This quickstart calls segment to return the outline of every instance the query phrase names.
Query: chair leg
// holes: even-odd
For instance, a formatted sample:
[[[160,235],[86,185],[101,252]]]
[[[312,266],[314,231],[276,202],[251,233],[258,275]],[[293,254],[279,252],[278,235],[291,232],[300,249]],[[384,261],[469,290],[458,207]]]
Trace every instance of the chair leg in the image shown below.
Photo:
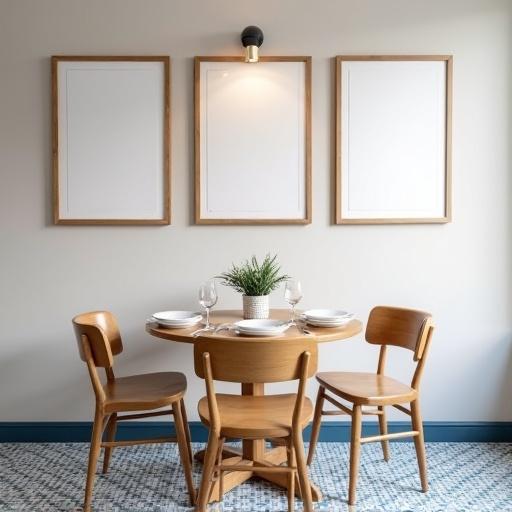
[[[293,436],[293,442],[297,464],[297,470],[299,479],[304,512],[313,512],[313,507],[310,483],[308,476],[308,469],[306,464],[304,448],[302,436],[302,431],[299,429],[293,429],[292,438]]]
[[[296,471],[289,472],[287,499],[288,497],[288,512],[294,512],[295,487],[295,483]],[[288,467],[294,467],[295,465],[293,443],[291,436],[287,440],[286,451],[287,449],[287,463]]]
[[[96,409],[90,446],[86,485],[84,505],[84,512],[89,512],[91,509],[91,504],[97,463],[101,447],[101,441],[103,430],[103,423],[104,417],[101,411],[97,407]]]
[[[191,444],[191,440],[190,427],[188,421],[185,405],[183,398],[180,402],[181,402],[181,411],[184,425],[185,429],[185,433],[187,442],[187,447],[189,454],[189,459],[192,464],[193,460],[193,454]]]
[[[362,422],[362,414],[360,405],[354,405],[352,415],[351,435],[350,454],[349,490],[349,497],[348,501],[349,505],[355,505],[356,499],[356,493],[360,454],[360,445]]]
[[[225,438],[220,438],[217,448],[216,462],[216,466],[214,466],[208,497],[208,502],[210,501],[212,496],[215,482],[219,481],[219,502],[222,502],[223,498],[224,491],[223,482],[223,472],[220,468],[222,461],[222,454],[225,442]]]
[[[191,505],[194,505],[196,498],[196,494],[193,481],[191,463],[187,446],[186,429],[183,421],[181,404],[178,401],[172,404],[176,434],[177,436],[178,446],[181,462],[183,467]]]
[[[322,411],[324,400],[324,394],[325,390],[323,387],[319,387],[315,408],[313,421],[309,448],[308,453],[307,464],[310,465],[313,459],[319,435],[321,423]]]
[[[428,482],[427,471],[426,456],[422,421],[418,399],[414,401],[411,404],[411,414],[413,430],[419,431],[419,435],[414,437],[414,442],[416,451],[421,482],[422,492],[428,492]]]
[[[115,440],[115,438],[117,427],[117,413],[112,413],[109,419],[106,430],[107,430],[107,441],[111,442]],[[113,449],[112,447],[106,447],[104,451],[103,468],[103,474],[106,474],[108,471],[110,461]]]
[[[219,475],[218,474],[219,482],[219,502],[223,502],[224,490],[224,474],[223,470],[220,469],[220,467],[222,463],[222,456],[225,439],[223,438],[221,441],[218,451],[218,456],[217,463],[219,467]]]
[[[219,440],[214,433],[210,431],[207,447],[203,463],[203,469],[196,507],[196,512],[206,512],[207,508],[209,493],[217,452]]]
[[[378,406],[378,410],[383,412],[378,416],[380,435],[387,435],[388,432],[386,414],[384,406]],[[381,443],[383,454],[384,459],[386,462],[389,461],[390,456],[389,451],[389,441],[384,439]]]

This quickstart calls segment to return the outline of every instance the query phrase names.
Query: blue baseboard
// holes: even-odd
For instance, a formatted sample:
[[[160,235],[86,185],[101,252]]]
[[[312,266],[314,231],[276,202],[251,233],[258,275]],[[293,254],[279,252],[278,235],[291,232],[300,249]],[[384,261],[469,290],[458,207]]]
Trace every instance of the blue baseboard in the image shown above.
[[[0,443],[11,442],[89,442],[91,434],[91,422],[0,422]],[[512,422],[424,422],[425,437],[427,442],[512,442]],[[134,421],[119,423],[117,438],[121,440],[164,436],[169,434],[173,429],[171,422],[139,422]],[[322,423],[320,441],[325,442],[348,442],[350,438],[350,424],[346,422],[335,421]],[[190,422],[192,440],[196,442],[205,442],[207,438],[207,429],[199,422]],[[388,427],[390,432],[410,430],[410,422],[389,422]],[[363,435],[373,435],[378,433],[378,422],[365,422],[363,428]],[[305,431],[304,440],[309,440],[310,428]]]

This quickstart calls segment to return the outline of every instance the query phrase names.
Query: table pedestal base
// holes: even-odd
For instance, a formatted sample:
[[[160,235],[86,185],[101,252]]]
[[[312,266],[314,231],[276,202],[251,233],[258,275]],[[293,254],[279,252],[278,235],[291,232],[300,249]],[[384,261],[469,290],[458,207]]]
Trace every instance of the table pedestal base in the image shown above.
[[[228,465],[247,465],[248,471],[241,471],[225,472],[223,478],[223,488],[224,494],[234,488],[253,477],[260,478],[271,482],[283,488],[288,488],[288,476],[284,473],[259,473],[257,468],[272,465],[281,464],[287,461],[286,448],[283,446],[275,447],[269,450],[265,450],[264,440],[257,441],[244,441],[244,447],[243,451],[227,447],[223,451],[223,464]],[[219,496],[219,482],[215,482],[212,490],[210,502],[221,501],[221,496]],[[315,502],[322,500],[322,496],[320,491],[314,484],[310,483],[312,498]],[[195,454],[196,460],[203,462],[205,450],[201,450]],[[295,490],[296,496],[301,499],[300,486],[296,475]],[[253,456],[248,456],[249,451],[253,451]]]

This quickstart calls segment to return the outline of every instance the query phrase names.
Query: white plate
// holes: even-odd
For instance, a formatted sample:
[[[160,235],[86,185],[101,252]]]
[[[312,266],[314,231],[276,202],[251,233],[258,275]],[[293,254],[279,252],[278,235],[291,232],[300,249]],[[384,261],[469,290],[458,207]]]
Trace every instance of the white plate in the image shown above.
[[[333,309],[313,309],[303,312],[303,315],[308,319],[320,321],[339,321],[354,316],[346,311]]]
[[[235,329],[242,335],[251,336],[278,336],[288,329],[290,323],[279,320],[263,320],[254,319],[250,320],[245,320],[237,322],[234,325]]]
[[[162,327],[174,329],[183,329],[191,327],[201,323],[201,319],[190,321],[186,323],[182,323],[178,324],[160,321],[153,319],[153,321],[155,321]]]
[[[272,337],[281,336],[283,333],[283,331],[277,331],[273,330],[267,331],[259,331],[253,330],[247,331],[243,331],[239,329],[236,329],[235,332],[242,336],[257,337]]]
[[[328,324],[337,324],[341,322],[347,322],[353,319],[353,315],[351,315],[344,318],[324,320],[324,319],[311,318],[303,316],[300,316],[302,320],[307,322],[311,321],[319,323]]]
[[[189,319],[185,321],[171,321],[159,320],[155,318],[152,318],[152,320],[162,324],[174,326],[184,326],[194,324],[200,321],[201,321],[202,317],[194,317],[196,318]]]
[[[249,320],[244,320],[234,323],[235,328],[242,332],[255,332],[262,333],[260,332],[280,333],[284,332],[289,326],[290,323],[279,320],[271,320],[265,319],[261,320],[257,319],[253,319]]]
[[[189,323],[198,319],[202,318],[202,314],[192,311],[165,311],[161,312],[157,312],[152,315],[155,320],[164,322],[169,323],[173,323],[177,324],[182,323]]]
[[[352,317],[348,317],[348,318],[338,320],[338,321],[328,321],[315,320],[310,318],[306,318],[306,320],[307,324],[318,327],[329,327],[333,328],[336,327],[340,327],[349,323],[352,319]]]
[[[152,319],[155,321],[161,326],[168,328],[186,328],[191,327],[202,321],[202,315],[199,313],[191,311],[164,311],[153,314]]]
[[[152,316],[158,320],[169,321],[185,321],[194,319],[198,316],[201,316],[201,314],[193,311],[163,311],[152,314],[154,315]]]

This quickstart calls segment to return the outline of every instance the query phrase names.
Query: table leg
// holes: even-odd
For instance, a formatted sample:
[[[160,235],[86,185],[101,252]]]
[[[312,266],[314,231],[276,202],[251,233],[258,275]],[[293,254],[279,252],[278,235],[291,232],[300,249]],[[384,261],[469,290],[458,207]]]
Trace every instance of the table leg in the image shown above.
[[[242,440],[242,450],[244,458],[250,460],[263,459],[265,452],[265,439],[259,440]],[[242,384],[242,395],[257,396],[264,396],[264,383],[250,383],[248,384]]]
[[[225,465],[248,465],[248,471],[239,471],[225,472],[223,476],[223,492],[224,494],[246,481],[250,479],[254,475],[252,470],[253,462],[250,460],[246,460],[239,456],[235,457],[223,458],[222,463]],[[210,502],[220,501],[221,497],[220,496],[219,481],[217,480],[213,485]]]
[[[286,474],[272,473],[258,473],[257,468],[259,466],[279,465],[287,461],[286,447],[280,446],[267,451],[264,458],[259,460],[255,460],[253,466],[254,474],[260,478],[271,482],[284,488],[288,488],[288,477]],[[322,495],[320,489],[310,481],[312,497],[313,502],[317,502],[322,500]],[[300,487],[297,476],[295,478],[295,493],[297,497],[301,498]]]
[[[242,457],[242,452],[241,450],[229,447],[224,447],[223,451],[222,452],[222,456],[223,460],[228,459],[234,457]],[[205,451],[207,450],[204,449],[197,451],[194,455],[195,460],[202,463],[204,461]]]

